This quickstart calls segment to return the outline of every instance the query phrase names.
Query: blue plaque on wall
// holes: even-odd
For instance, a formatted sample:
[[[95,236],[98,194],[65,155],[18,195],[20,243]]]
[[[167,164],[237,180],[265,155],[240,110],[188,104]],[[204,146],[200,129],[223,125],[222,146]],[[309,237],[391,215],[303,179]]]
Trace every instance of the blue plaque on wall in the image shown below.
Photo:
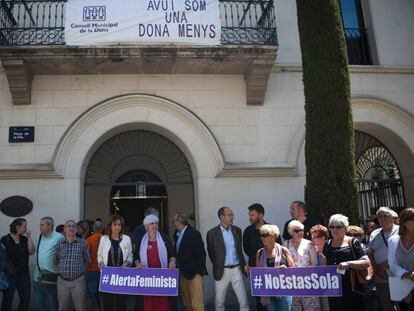
[[[32,126],[20,126],[16,127],[9,127],[9,143],[17,143],[30,142],[34,142],[34,127]]]

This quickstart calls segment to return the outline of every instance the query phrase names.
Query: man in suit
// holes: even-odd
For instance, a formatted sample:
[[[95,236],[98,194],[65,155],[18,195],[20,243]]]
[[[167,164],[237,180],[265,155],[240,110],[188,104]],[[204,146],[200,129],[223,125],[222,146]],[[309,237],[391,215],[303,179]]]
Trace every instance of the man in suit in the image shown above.
[[[245,260],[242,251],[242,234],[241,229],[233,225],[233,221],[234,215],[230,207],[221,207],[218,211],[218,216],[220,220],[220,224],[207,232],[207,248],[209,257],[213,265],[213,273],[215,281],[215,311],[224,311],[225,299],[229,283],[231,283],[238,300],[240,306],[240,310],[245,311],[249,311],[249,305],[247,297],[243,274],[243,270],[245,266]]]
[[[177,232],[174,237],[177,257],[177,262],[180,275],[179,281],[184,305],[185,305],[187,311],[204,311],[203,280],[203,275],[207,275],[206,264],[206,254],[203,241],[200,233],[189,225],[189,219],[186,213],[176,213],[173,219]]]

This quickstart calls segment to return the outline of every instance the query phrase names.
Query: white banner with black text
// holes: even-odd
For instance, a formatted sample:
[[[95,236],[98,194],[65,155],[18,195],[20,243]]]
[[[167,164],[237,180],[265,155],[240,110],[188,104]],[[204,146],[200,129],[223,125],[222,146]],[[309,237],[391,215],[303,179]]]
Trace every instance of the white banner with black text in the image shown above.
[[[149,45],[169,44],[202,45],[219,45],[221,37],[221,24],[218,0],[94,0],[69,0],[66,6],[65,19],[65,39],[66,45],[138,45],[142,44]]]

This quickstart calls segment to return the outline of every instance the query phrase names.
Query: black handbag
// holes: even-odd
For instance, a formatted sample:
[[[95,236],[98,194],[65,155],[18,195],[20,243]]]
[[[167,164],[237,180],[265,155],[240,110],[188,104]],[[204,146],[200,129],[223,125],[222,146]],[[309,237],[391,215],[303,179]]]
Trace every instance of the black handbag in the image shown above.
[[[37,255],[36,261],[37,259],[37,265],[39,272],[40,275],[39,282],[41,285],[42,286],[47,286],[45,287],[52,286],[56,286],[57,284],[57,278],[58,274],[45,270],[40,269],[38,258],[40,242],[42,237],[42,233],[39,237],[37,248],[37,252],[36,257]]]

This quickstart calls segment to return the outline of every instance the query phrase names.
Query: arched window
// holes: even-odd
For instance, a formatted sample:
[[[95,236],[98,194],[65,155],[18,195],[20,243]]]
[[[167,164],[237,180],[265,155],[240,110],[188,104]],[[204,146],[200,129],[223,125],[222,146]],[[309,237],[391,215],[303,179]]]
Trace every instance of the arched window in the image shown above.
[[[379,207],[384,206],[390,207],[398,212],[405,207],[405,203],[403,183],[398,165],[390,151],[376,138],[364,132],[359,131],[355,131],[355,153],[357,182],[358,188],[360,209],[365,220],[367,216],[374,214]]]

